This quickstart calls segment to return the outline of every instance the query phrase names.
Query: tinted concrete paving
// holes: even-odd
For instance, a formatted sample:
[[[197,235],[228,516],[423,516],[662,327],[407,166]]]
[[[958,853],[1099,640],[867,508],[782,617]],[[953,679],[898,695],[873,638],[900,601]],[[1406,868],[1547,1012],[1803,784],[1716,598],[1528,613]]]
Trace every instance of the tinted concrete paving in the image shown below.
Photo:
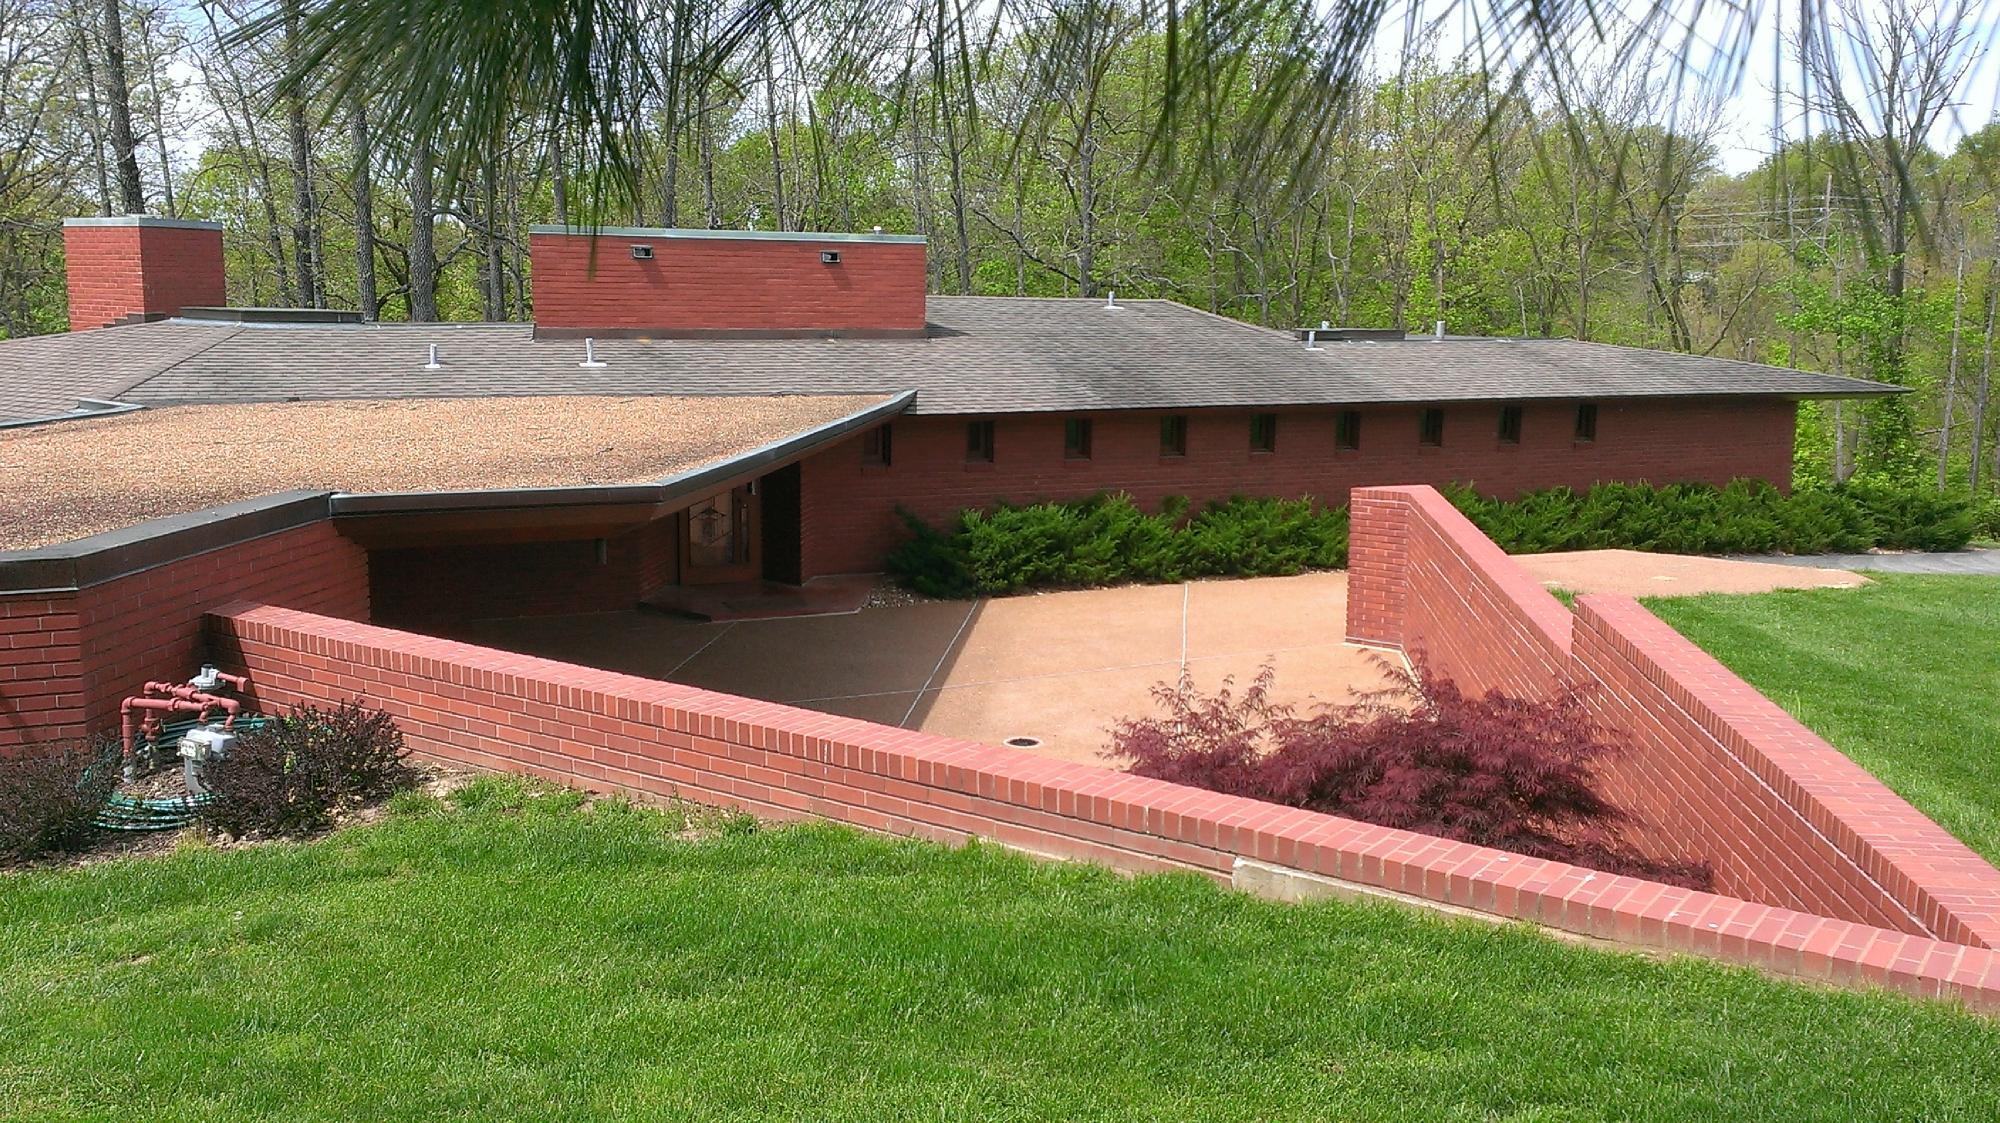
[[[2000,549],[1984,548],[1969,548],[1956,551],[1931,553],[1899,552],[1772,557],[1759,557],[1751,560],[1785,566],[1840,570],[1953,575],[1981,575],[2000,576]]]
[[[1200,688],[1213,691],[1227,677],[1244,686],[1266,662],[1275,668],[1277,698],[1297,704],[1342,703],[1387,681],[1371,652],[1344,644],[1345,574],[1331,574],[1056,593],[978,602],[934,602],[819,617],[707,625],[638,612],[484,622],[457,629],[456,638],[994,744],[1016,737],[1034,737],[1045,754],[1097,763],[1110,727],[1120,719],[1154,713],[1151,688],[1188,672]]]
[[[1636,597],[1683,596],[1711,593],[1756,593],[1795,588],[1850,587],[1867,584],[1865,576],[1833,569],[1803,568],[1772,563],[1772,558],[1741,559],[1659,554],[1628,550],[1595,550],[1515,556],[1515,561],[1543,584],[1580,594],[1613,593]]]

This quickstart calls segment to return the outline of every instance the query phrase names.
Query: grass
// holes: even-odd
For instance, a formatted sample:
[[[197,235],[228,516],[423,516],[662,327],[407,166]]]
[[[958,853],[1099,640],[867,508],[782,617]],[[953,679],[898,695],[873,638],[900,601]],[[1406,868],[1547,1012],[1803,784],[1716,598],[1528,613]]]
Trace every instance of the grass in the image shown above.
[[[821,826],[687,836],[683,818],[485,780],[445,804],[403,797],[388,820],[316,841],[233,850],[191,846],[166,857],[0,877],[0,1118],[48,1120],[1042,1119],[1989,1120],[2000,1116],[2000,1023],[1897,996],[1824,991],[1695,960],[1660,961],[1563,945],[1529,931],[1338,903],[1286,907],[1227,892],[1191,875],[1127,880],[1091,867],[1035,863],[984,845],[955,850]]]
[[[1864,587],[1652,600],[1651,609],[1990,861],[2000,862],[2000,577],[1928,576],[1883,573]]]

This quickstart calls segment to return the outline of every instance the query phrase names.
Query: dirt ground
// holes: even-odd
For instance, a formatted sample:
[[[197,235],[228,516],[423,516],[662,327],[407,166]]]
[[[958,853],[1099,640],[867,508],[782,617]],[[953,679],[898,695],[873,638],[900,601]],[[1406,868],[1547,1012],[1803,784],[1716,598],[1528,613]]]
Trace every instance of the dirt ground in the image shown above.
[[[1031,737],[1034,752],[1100,764],[1108,730],[1117,720],[1156,712],[1150,690],[1187,672],[1201,690],[1246,683],[1267,663],[1274,667],[1277,700],[1300,705],[1344,703],[1387,682],[1381,654],[1345,643],[1346,573],[1330,573],[1053,593],[988,600],[879,604],[849,614],[705,624],[645,611],[494,621],[460,626],[453,638],[993,744]],[[1866,583],[1856,574],[1727,560],[1601,551],[1519,558],[1536,579],[1573,591],[1687,595]]]

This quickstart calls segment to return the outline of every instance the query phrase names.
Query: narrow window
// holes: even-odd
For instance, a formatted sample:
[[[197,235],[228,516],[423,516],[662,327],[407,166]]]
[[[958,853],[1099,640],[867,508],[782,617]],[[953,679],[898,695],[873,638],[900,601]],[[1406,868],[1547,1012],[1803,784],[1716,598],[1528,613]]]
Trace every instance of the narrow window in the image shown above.
[[[1360,447],[1361,419],[1360,410],[1346,410],[1337,415],[1335,439],[1336,449],[1340,451],[1357,451]]]
[[[1161,418],[1160,435],[1160,455],[1164,457],[1178,457],[1186,455],[1187,419],[1184,415],[1174,415]]]
[[[989,463],[995,460],[995,448],[994,421],[987,420],[970,422],[967,428],[967,445],[966,460],[972,463]]]
[[[1064,437],[1064,454],[1066,459],[1086,460],[1092,457],[1092,420],[1074,418],[1065,420]]]
[[[873,466],[888,467],[892,460],[892,440],[891,425],[884,424],[864,434],[863,443],[863,453],[864,463]]]
[[[1517,445],[1521,443],[1521,434],[1523,409],[1517,405],[1501,406],[1498,429],[1498,442],[1506,445]]]
[[[1254,453],[1271,453],[1275,451],[1277,415],[1270,413],[1260,413],[1252,416],[1250,430],[1250,450]]]
[[[1444,410],[1436,408],[1421,410],[1420,421],[1420,445],[1427,447],[1440,447],[1442,443],[1444,420]]]
[[[1582,403],[1577,407],[1575,423],[1575,440],[1580,443],[1595,442],[1597,431],[1598,408],[1596,403]]]

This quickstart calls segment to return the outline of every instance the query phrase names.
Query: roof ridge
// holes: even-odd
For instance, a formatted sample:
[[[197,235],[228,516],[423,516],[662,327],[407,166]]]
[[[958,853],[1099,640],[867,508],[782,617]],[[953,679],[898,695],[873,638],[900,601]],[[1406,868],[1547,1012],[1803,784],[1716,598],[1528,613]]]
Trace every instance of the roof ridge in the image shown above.
[[[162,366],[121,385],[108,396],[117,399],[138,389],[148,383],[173,371],[183,364],[205,354],[241,333],[242,327],[225,328],[221,336],[194,350],[178,356]]]

